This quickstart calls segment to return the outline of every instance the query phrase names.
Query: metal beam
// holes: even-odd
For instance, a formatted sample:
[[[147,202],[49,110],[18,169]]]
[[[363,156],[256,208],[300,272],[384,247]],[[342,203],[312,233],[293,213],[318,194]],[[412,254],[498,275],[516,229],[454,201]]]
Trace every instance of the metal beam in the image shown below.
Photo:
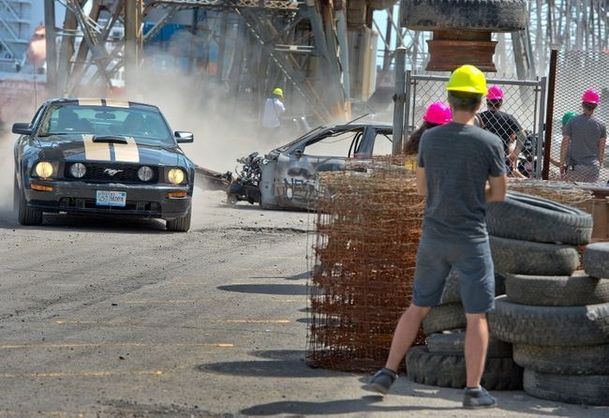
[[[176,5],[186,7],[203,7],[219,9],[225,8],[230,9],[239,9],[243,8],[252,9],[277,10],[296,11],[298,8],[298,2],[291,0],[149,0],[146,5]]]
[[[47,86],[47,91],[50,95],[55,96],[57,95],[57,62],[56,25],[55,21],[56,17],[55,8],[55,0],[45,0],[45,26],[46,30],[45,34],[46,40]]]

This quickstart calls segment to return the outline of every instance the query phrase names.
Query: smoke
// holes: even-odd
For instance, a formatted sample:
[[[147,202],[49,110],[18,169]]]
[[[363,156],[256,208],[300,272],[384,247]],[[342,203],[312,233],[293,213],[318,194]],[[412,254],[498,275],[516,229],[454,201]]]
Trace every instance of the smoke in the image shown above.
[[[259,115],[264,103],[257,103],[250,89],[242,89],[251,93],[234,93],[225,79],[232,73],[233,60],[227,60],[222,78],[217,74],[218,68],[216,63],[202,64],[195,52],[193,61],[177,57],[182,56],[175,51],[187,49],[194,44],[196,48],[200,48],[203,41],[188,32],[181,32],[166,49],[153,51],[150,47],[146,49],[145,60],[138,73],[136,82],[128,84],[126,98],[132,101],[140,101],[158,106],[166,117],[172,129],[194,132],[195,143],[182,145],[182,149],[194,163],[205,168],[221,172],[232,171],[237,164],[236,159],[255,151],[265,153],[291,139],[289,135],[277,138],[276,142],[269,142],[260,135],[259,122]]]

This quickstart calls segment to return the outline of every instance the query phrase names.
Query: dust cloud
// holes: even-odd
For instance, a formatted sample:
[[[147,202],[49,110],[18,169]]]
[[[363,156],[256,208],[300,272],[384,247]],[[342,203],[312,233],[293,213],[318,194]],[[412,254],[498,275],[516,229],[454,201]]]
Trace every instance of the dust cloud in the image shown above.
[[[12,216],[13,196],[13,158],[13,148],[14,138],[9,134],[1,130],[0,131],[0,218],[6,218]]]
[[[195,143],[182,145],[183,150],[195,164],[219,172],[234,171],[237,164],[236,159],[255,151],[264,153],[292,139],[289,135],[274,142],[266,141],[259,133],[259,112],[263,104],[248,103],[249,98],[236,96],[228,91],[228,87],[213,77],[206,74],[198,73],[188,75],[177,69],[156,69],[139,70],[137,85],[130,88],[126,98],[132,101],[140,101],[158,106],[166,117],[172,129],[194,132]]]

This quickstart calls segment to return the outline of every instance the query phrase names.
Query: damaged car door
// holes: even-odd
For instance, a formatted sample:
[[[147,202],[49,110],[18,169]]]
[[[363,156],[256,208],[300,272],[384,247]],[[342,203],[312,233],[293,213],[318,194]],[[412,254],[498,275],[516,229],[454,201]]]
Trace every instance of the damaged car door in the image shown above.
[[[312,207],[318,188],[318,173],[325,171],[335,171],[344,169],[347,158],[361,155],[360,149],[367,148],[371,150],[373,146],[368,142],[374,142],[375,132],[373,128],[367,125],[344,125],[325,129],[314,135],[295,142],[286,147],[279,149],[263,172],[260,204],[264,207],[297,208],[307,209]]]

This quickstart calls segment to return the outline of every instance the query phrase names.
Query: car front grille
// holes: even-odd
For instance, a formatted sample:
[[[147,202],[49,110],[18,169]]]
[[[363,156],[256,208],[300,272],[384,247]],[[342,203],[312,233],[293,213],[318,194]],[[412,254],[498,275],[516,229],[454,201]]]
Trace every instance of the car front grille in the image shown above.
[[[115,182],[130,184],[152,184],[158,182],[158,168],[153,166],[149,167],[153,170],[153,176],[150,181],[144,182],[140,180],[137,173],[141,165],[91,163],[85,162],[86,170],[86,175],[79,180],[95,183],[117,183]],[[71,164],[67,164],[65,170],[65,178],[74,179],[70,172]]]

